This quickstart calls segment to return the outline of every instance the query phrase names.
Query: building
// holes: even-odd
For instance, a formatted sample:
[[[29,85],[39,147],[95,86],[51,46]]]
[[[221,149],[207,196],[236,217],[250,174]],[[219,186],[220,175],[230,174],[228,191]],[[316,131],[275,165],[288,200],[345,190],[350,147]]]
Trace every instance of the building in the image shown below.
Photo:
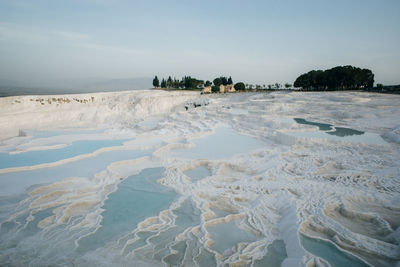
[[[219,88],[220,93],[226,93],[235,92],[236,91],[233,84],[229,84],[225,86],[224,85],[220,85]]]
[[[208,94],[212,93],[212,89],[211,86],[206,86],[208,87],[204,87],[202,91],[202,94]]]

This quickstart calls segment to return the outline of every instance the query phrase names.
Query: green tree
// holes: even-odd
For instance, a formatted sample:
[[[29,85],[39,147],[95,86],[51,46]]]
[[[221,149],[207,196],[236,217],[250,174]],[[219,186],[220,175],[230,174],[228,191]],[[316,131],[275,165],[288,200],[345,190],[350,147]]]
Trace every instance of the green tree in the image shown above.
[[[243,82],[239,82],[234,85],[235,90],[240,91],[244,91],[246,88],[244,83]]]
[[[208,79],[205,83],[206,88],[207,87],[212,85],[212,84]]]
[[[221,78],[216,78],[213,80],[213,84],[216,86],[220,86],[222,83],[223,85],[222,80]]]
[[[171,76],[169,76],[167,80],[166,84],[168,88],[172,87],[173,84]]]
[[[161,82],[161,88],[166,88],[166,82],[164,78],[163,78]]]
[[[378,88],[376,89],[382,90],[383,88],[383,84],[379,83],[377,83],[376,87]]]
[[[223,85],[224,85],[224,86],[228,84],[228,79],[225,77],[220,77],[221,80]]]
[[[173,83],[173,87],[175,88],[179,88],[180,87],[179,84],[179,80],[178,80],[174,77]]]
[[[157,76],[155,76],[155,78],[153,80],[153,85],[155,88],[159,87],[159,80]]]
[[[229,84],[233,84],[233,79],[232,81],[231,75],[228,79],[227,83]]]
[[[367,69],[363,69],[356,67],[351,66],[338,66],[324,71],[320,70],[313,70],[301,75],[296,79],[294,83],[294,87],[300,87],[306,90],[343,90],[359,88],[372,88],[374,83],[374,75],[371,70]]]
[[[185,76],[184,82],[184,86],[186,89],[191,88],[191,77],[189,76]]]
[[[285,83],[285,88],[288,89],[291,87],[292,87],[292,85],[288,83]]]

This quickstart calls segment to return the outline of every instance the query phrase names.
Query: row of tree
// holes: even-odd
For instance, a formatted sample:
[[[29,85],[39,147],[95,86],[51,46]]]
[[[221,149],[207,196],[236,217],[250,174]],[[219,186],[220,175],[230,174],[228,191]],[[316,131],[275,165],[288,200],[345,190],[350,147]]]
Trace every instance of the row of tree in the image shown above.
[[[261,90],[267,90],[284,89],[288,89],[292,88],[292,84],[288,83],[283,84],[283,85],[279,83],[274,83],[276,84],[272,84],[264,85],[266,84],[261,85],[257,84],[253,85],[254,84],[246,84],[245,87],[248,90],[254,90],[252,89]]]
[[[167,79],[162,78],[161,83],[156,75],[153,81],[153,86],[155,87],[168,88],[183,88],[187,89],[192,88],[197,88],[203,84],[204,84],[204,81],[193,78],[190,76],[184,76],[181,80],[175,79],[177,78],[172,79],[170,75]]]
[[[170,76],[166,79],[162,78],[161,83],[157,76],[155,76],[153,80],[153,86],[155,87],[181,89],[197,89],[202,88],[208,86],[212,86],[214,83],[214,86],[233,84],[233,81],[231,77],[227,78],[228,77],[223,76],[216,78],[211,83],[208,79],[207,81],[197,79],[190,76],[185,76],[180,80],[173,78]]]
[[[351,66],[338,66],[324,71],[320,70],[313,70],[307,73],[303,74],[298,77],[294,83],[294,87],[300,87],[306,90],[344,90],[351,89],[372,88],[374,83],[374,75],[371,70],[367,69],[363,69],[356,67]]]
[[[205,87],[212,86],[214,91],[218,91],[220,85],[224,85],[233,84],[233,80],[232,77],[221,76],[214,79],[212,82],[208,80],[205,81],[194,78],[190,76],[185,76],[180,80],[173,78],[170,76],[166,79],[162,78],[160,83],[159,77],[155,76],[153,80],[153,86],[156,87],[176,89],[197,89]],[[235,90],[257,90],[268,89],[270,90],[286,88],[287,89],[292,88],[292,84],[286,83],[283,85],[278,83],[266,85],[260,85],[246,84],[239,82],[234,85]]]

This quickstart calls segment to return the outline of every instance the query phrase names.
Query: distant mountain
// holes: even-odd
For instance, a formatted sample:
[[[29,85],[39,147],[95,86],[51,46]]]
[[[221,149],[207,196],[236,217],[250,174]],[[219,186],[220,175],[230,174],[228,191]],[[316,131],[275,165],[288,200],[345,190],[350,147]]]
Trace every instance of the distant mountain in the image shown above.
[[[80,93],[81,92],[77,90],[67,89],[56,89],[52,88],[30,87],[8,86],[0,85],[0,97],[12,96],[23,95],[37,95],[58,94]]]
[[[101,81],[98,81],[84,85],[83,89],[87,89],[94,92],[101,91],[112,91],[135,90],[139,90],[150,89],[152,86],[152,78],[144,77],[140,77],[142,78],[137,78],[115,79]]]
[[[90,82],[77,85],[70,88],[66,87],[59,86],[50,87],[46,86],[27,86],[24,84],[15,81],[0,79],[0,97],[20,95],[33,95],[56,94],[68,94],[81,93],[104,92],[118,91],[135,90],[139,90],[150,89],[152,86],[152,78],[142,77],[140,78],[114,79],[108,80]]]

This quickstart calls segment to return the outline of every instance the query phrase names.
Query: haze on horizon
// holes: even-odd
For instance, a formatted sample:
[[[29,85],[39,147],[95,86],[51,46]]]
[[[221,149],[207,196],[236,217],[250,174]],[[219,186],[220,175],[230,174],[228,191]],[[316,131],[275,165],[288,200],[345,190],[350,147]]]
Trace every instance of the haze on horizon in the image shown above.
[[[230,75],[237,81],[262,84],[292,82],[301,74],[312,69],[325,69],[340,65],[351,65],[371,69],[375,75],[375,82],[391,85],[400,83],[400,18],[400,1],[394,0],[379,1],[375,0],[333,1],[309,0],[302,1],[292,0],[247,1],[239,0],[168,1],[80,0],[61,1],[47,0],[30,1],[24,0],[0,0],[0,85],[7,83],[16,83],[23,86],[52,86],[57,88],[78,87],[88,82],[116,79],[175,75],[178,79],[187,74],[203,79],[211,79],[220,75]]]

